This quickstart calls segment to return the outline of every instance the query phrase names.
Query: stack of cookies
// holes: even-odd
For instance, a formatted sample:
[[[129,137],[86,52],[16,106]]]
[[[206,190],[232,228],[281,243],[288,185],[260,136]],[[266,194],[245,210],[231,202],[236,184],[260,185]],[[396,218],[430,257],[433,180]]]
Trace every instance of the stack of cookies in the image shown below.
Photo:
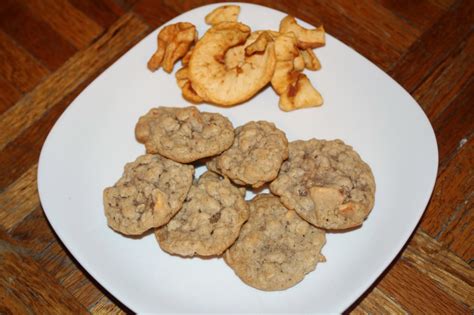
[[[252,121],[235,129],[227,118],[217,113],[200,112],[196,107],[178,108],[160,107],[151,110],[139,119],[135,131],[136,139],[145,145],[147,154],[126,165],[123,175],[115,185],[104,190],[104,206],[108,224],[112,229],[126,235],[140,235],[153,228],[160,247],[167,252],[181,256],[224,256],[225,261],[245,283],[262,290],[283,290],[296,284],[320,262],[326,260],[320,252],[326,241],[325,232],[333,230],[347,230],[361,225],[374,205],[375,182],[370,168],[351,147],[338,140],[329,141],[313,139],[288,143],[285,133],[268,121]],[[249,202],[245,200],[246,187],[259,191],[268,184],[272,194],[259,194]],[[208,170],[193,182],[195,164],[206,162]]]

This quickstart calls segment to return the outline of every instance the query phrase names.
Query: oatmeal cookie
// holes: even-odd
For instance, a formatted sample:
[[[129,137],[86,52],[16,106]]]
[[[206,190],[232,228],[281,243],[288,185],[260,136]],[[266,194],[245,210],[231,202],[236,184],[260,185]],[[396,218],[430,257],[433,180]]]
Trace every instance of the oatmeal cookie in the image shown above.
[[[248,206],[244,199],[245,190],[235,186],[226,178],[208,171],[199,178],[198,182],[193,185],[180,212],[166,225],[156,230],[156,234],[160,247],[167,252],[184,256],[190,256],[199,255],[203,256],[220,255],[233,243],[238,236],[242,225],[249,218]]]
[[[224,256],[226,262],[244,282],[253,287],[263,290],[283,290],[293,286],[302,280],[306,274],[315,269],[317,263],[324,260],[320,252],[326,241],[324,231],[313,226],[302,219],[293,211],[288,209],[280,202],[278,197],[267,194],[262,194],[254,198],[250,203],[250,217],[243,227],[237,240],[226,252]]]
[[[233,127],[231,122],[223,116],[217,113],[200,112],[196,107],[177,108],[169,107],[161,107],[152,109],[145,115],[140,118],[135,129],[135,134],[138,141],[145,144],[147,153],[158,153],[177,162],[186,163],[192,162],[202,158],[219,154],[231,146],[234,139]]]
[[[346,229],[361,225],[373,207],[375,195],[375,181],[371,169],[352,148],[340,140],[329,141],[312,139],[307,141],[294,141],[289,144],[289,159],[283,163],[277,179],[270,184],[270,190],[275,194],[280,196],[282,203],[290,209],[294,209],[300,216],[317,227],[328,229]]]
[[[151,228],[160,226],[167,223],[171,218],[181,207],[188,191],[191,186],[194,172],[194,166],[181,164],[157,155],[144,155],[139,157],[133,162],[126,164],[123,175],[115,185],[104,190],[103,201],[108,224],[113,229],[126,235],[139,235]]]
[[[285,133],[277,128],[273,123],[262,121],[252,121],[235,129],[235,140],[232,146],[209,164],[211,168],[228,177],[235,183],[241,185],[250,185],[255,188],[257,188],[268,182],[273,180],[277,175],[282,163],[288,156],[288,142]]]

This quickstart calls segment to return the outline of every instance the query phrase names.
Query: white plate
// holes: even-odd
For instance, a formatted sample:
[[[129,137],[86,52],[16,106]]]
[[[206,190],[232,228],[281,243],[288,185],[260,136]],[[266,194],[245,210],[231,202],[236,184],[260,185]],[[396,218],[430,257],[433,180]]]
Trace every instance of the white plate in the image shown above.
[[[144,152],[144,147],[134,140],[134,126],[138,118],[153,106],[186,106],[173,76],[160,71],[151,74],[146,68],[146,62],[155,49],[157,29],[133,48],[103,73],[82,92],[59,119],[44,144],[39,163],[38,184],[42,205],[50,223],[67,248],[87,271],[119,300],[136,312],[227,312],[341,312],[351,305],[375,280],[396,256],[416,226],[429,200],[436,179],[438,159],[436,139],[429,121],[414,99],[386,74],[353,50],[331,36],[327,36],[327,45],[316,52],[322,63],[322,71],[306,73],[325,98],[325,106],[287,113],[279,110],[277,95],[269,88],[245,104],[228,109],[202,105],[199,109],[223,113],[237,126],[251,120],[262,119],[272,121],[285,131],[290,140],[316,138],[334,139],[339,138],[352,145],[372,168],[377,184],[375,207],[363,227],[350,233],[328,234],[327,244],[322,250],[328,261],[321,264],[298,285],[283,292],[263,292],[245,285],[221,259],[181,259],[162,252],[151,234],[141,239],[126,238],[108,228],[102,205],[102,190],[120,178],[125,163],[131,161]],[[240,20],[255,29],[277,29],[283,13],[260,6],[241,3]],[[189,21],[196,25],[201,36],[205,30],[204,17],[216,4],[192,10],[168,22]]]

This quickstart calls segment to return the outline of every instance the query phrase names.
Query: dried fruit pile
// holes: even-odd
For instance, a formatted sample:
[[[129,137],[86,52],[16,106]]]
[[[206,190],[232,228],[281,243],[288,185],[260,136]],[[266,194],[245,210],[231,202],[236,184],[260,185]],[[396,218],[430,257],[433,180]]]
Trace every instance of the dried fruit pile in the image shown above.
[[[321,65],[313,50],[325,44],[325,32],[322,25],[314,29],[307,29],[297,24],[295,17],[287,16],[280,23],[279,31],[267,30],[252,31],[249,26],[237,21],[241,7],[233,5],[225,5],[217,8],[206,16],[205,21],[211,26],[200,39],[194,25],[187,22],[181,22],[163,27],[158,36],[158,47],[148,63],[148,67],[152,72],[162,67],[166,72],[171,73],[176,62],[181,59],[182,67],[176,73],[177,82],[185,99],[194,103],[206,102],[222,106],[230,106],[242,103],[251,98],[269,83],[279,96],[279,107],[285,111],[322,105],[323,99],[302,70],[319,70]]]

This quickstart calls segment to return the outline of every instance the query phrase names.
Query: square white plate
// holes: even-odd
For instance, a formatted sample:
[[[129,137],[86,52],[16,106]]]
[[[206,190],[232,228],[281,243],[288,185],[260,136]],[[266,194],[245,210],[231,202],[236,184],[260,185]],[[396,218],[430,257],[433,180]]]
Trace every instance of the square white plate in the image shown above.
[[[186,106],[173,76],[161,71],[152,74],[146,67],[146,62],[155,50],[158,29],[144,39],[105,71],[80,94],[55,124],[43,147],[39,162],[38,183],[41,202],[50,223],[67,248],[87,271],[120,301],[137,312],[342,312],[364,292],[391,262],[412,233],[424,210],[432,192],[437,172],[438,158],[436,139],[428,119],[413,98],[385,73],[353,50],[328,34],[326,46],[315,51],[322,62],[322,70],[317,72],[304,71],[324,97],[325,103],[322,107],[285,113],[278,109],[278,98],[270,87],[246,103],[229,109],[200,104],[200,110],[219,112],[229,117],[236,127],[250,120],[270,120],[287,133],[289,140],[317,138],[328,139],[340,138],[354,147],[372,168],[377,184],[375,207],[362,227],[349,233],[328,234],[323,253],[327,259],[295,287],[279,292],[263,292],[245,285],[221,259],[184,259],[168,255],[160,250],[152,233],[140,239],[126,238],[107,227],[102,204],[102,191],[121,176],[125,164],[144,152],[144,147],[134,139],[134,127],[139,117],[155,106]],[[240,20],[254,29],[277,29],[284,13],[257,5],[239,4],[241,8]],[[220,4],[196,8],[168,22],[189,21],[196,25],[201,37],[205,30],[204,16]],[[306,28],[311,26],[300,21]]]

